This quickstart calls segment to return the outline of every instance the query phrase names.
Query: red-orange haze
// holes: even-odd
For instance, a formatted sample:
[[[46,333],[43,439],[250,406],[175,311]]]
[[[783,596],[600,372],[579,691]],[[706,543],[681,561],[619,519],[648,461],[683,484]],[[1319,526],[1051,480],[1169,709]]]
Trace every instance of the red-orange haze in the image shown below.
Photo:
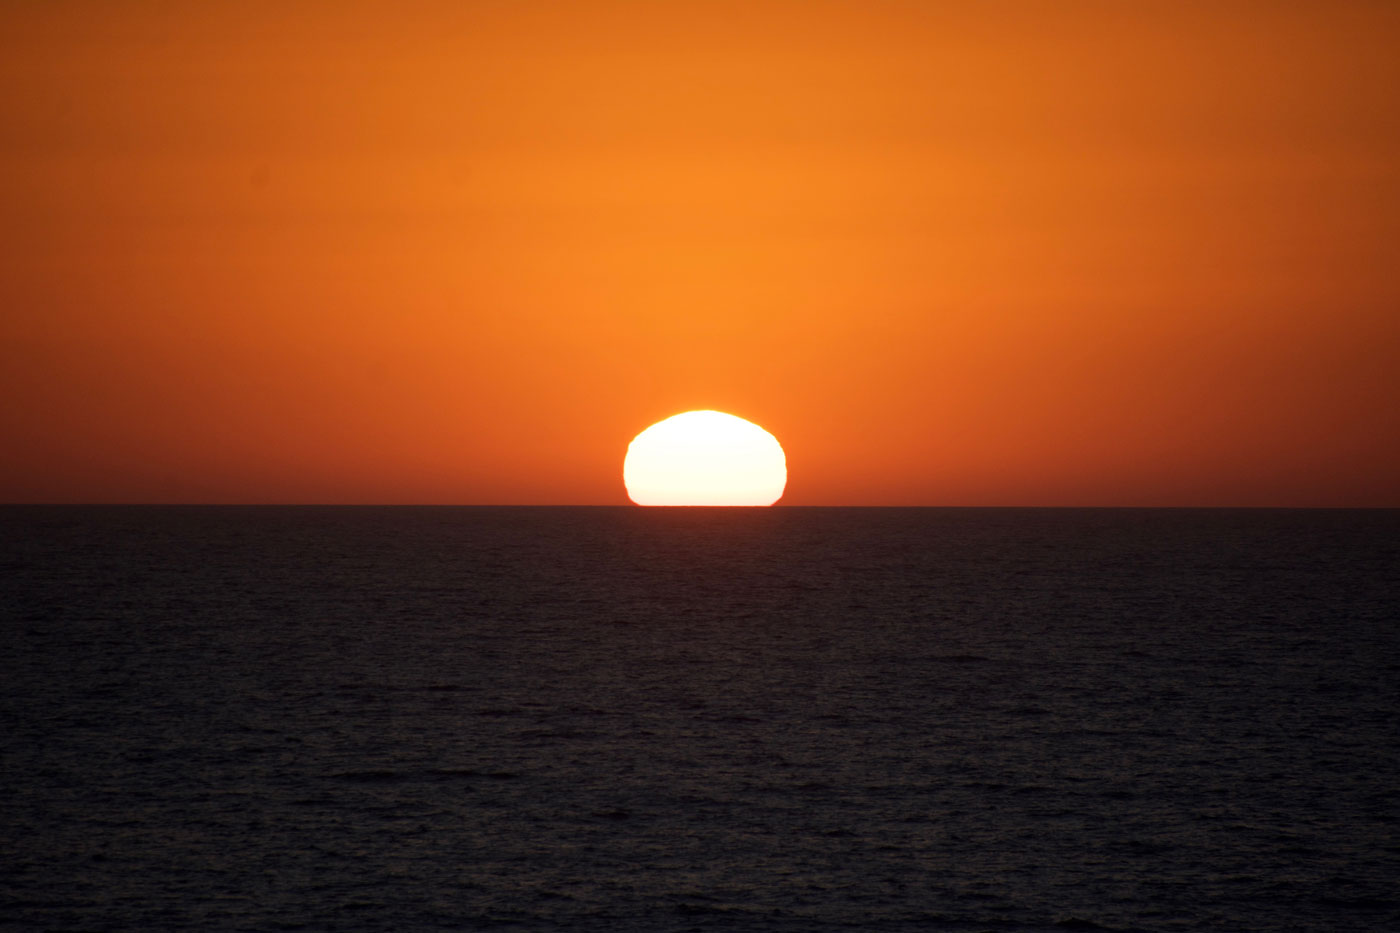
[[[86,3],[57,1],[0,7],[0,501],[626,503],[620,469],[629,439],[648,424],[690,408],[729,411],[771,430],[788,452],[787,504],[1110,505],[1400,505],[1400,4],[1387,2],[1057,3],[796,2]]]

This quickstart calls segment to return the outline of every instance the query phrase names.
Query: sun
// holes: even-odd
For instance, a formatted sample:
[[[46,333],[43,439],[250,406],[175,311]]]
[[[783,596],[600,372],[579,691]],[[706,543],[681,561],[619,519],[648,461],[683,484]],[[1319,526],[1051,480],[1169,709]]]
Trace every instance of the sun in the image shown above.
[[[709,409],[676,414],[645,429],[630,442],[623,466],[624,483],[631,501],[644,506],[770,506],[782,496],[787,478],[785,453],[775,437],[759,426],[733,415]]]

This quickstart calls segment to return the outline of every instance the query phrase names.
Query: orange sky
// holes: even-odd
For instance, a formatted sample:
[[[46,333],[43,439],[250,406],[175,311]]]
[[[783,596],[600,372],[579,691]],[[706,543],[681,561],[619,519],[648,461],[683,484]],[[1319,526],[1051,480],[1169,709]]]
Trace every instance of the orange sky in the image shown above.
[[[791,472],[785,504],[1074,505],[1400,505],[1400,5],[1387,2],[1060,3],[804,2],[58,3],[0,6],[0,502],[625,503],[621,462],[632,435],[675,411],[716,407],[764,425],[784,443]]]

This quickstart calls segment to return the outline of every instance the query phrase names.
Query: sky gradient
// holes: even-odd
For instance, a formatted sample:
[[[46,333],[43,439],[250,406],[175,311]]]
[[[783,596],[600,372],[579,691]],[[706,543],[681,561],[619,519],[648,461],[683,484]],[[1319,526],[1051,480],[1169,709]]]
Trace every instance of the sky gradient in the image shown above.
[[[748,2],[744,3],[56,3],[0,6],[0,502],[626,503],[621,461],[634,434],[689,408],[726,410],[771,430],[788,452],[787,504],[1400,506],[1400,5],[1385,2],[1105,3]]]

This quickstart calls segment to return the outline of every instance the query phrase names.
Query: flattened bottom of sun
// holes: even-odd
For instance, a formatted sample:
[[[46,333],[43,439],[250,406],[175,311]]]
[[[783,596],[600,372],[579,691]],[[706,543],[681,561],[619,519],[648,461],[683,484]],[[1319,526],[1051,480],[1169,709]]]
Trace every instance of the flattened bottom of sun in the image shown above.
[[[645,506],[768,506],[780,499],[784,491],[787,478],[785,453],[775,437],[757,425],[736,416],[712,410],[697,410],[674,415],[645,429],[630,442],[623,466],[624,485],[632,502]]]

